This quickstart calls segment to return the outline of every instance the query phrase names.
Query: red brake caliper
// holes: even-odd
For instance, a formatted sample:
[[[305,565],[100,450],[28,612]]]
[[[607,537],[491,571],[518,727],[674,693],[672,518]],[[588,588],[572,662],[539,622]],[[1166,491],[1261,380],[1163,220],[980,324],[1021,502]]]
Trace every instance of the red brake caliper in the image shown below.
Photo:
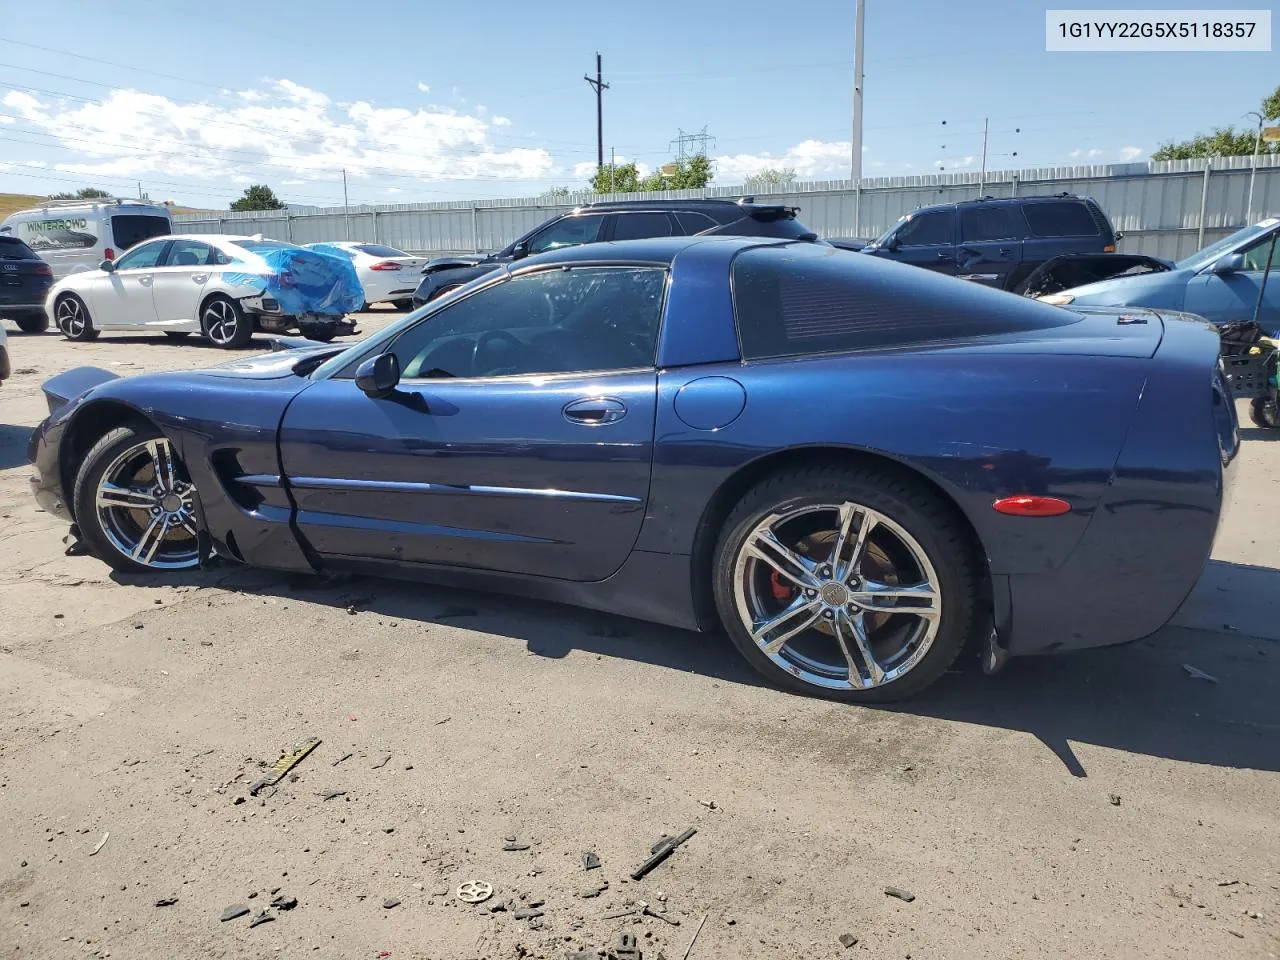
[[[770,579],[772,591],[775,599],[782,603],[788,601],[794,596],[794,588],[789,582],[784,580],[779,572],[775,570],[771,574]]]

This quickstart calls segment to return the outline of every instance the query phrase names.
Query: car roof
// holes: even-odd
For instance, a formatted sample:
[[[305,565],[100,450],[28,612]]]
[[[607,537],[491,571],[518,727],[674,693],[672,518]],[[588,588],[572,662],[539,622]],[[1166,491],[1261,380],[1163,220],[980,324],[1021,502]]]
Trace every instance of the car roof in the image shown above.
[[[512,270],[522,270],[527,266],[548,266],[581,263],[646,263],[669,264],[681,253],[696,245],[714,244],[725,250],[727,256],[738,250],[763,246],[780,246],[803,241],[787,238],[723,236],[706,236],[667,237],[590,243],[577,245],[530,256],[513,265]]]
[[[727,210],[739,209],[743,211],[777,209],[791,209],[788,205],[780,203],[772,204],[757,203],[754,197],[748,196],[739,198],[644,199],[621,201],[596,201],[580,204],[567,213],[652,210],[699,211],[712,211],[723,213]]]

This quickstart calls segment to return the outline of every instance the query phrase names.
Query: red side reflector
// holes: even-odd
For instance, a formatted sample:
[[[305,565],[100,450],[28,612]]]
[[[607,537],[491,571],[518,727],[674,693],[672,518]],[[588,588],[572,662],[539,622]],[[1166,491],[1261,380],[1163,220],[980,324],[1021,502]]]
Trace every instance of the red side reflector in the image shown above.
[[[1006,515],[1024,517],[1047,517],[1063,515],[1071,511],[1071,505],[1063,500],[1053,497],[1029,495],[1021,495],[998,499],[993,504],[993,508],[998,512]]]
[[[109,260],[115,260],[115,255],[114,250],[111,248],[104,248],[104,259]]]

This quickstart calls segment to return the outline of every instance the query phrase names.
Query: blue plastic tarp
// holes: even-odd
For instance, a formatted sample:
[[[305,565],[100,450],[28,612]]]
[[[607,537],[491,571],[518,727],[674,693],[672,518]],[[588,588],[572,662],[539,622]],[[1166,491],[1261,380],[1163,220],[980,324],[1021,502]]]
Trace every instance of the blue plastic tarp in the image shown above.
[[[262,295],[276,299],[283,314],[293,316],[312,314],[340,316],[357,311],[364,303],[365,295],[352,262],[344,256],[296,247],[280,247],[253,252],[267,263],[270,273],[227,273],[227,282],[259,289]]]

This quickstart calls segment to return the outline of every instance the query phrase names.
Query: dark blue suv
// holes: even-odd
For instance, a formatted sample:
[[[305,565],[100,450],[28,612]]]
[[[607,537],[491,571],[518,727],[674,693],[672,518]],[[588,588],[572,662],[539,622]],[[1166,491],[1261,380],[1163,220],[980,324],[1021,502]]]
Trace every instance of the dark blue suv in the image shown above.
[[[922,207],[901,218],[880,237],[863,247],[862,252],[1018,292],[1029,275],[1042,264],[1060,255],[1114,253],[1119,236],[1095,200],[1065,193],[1056,195],[982,199]]]

